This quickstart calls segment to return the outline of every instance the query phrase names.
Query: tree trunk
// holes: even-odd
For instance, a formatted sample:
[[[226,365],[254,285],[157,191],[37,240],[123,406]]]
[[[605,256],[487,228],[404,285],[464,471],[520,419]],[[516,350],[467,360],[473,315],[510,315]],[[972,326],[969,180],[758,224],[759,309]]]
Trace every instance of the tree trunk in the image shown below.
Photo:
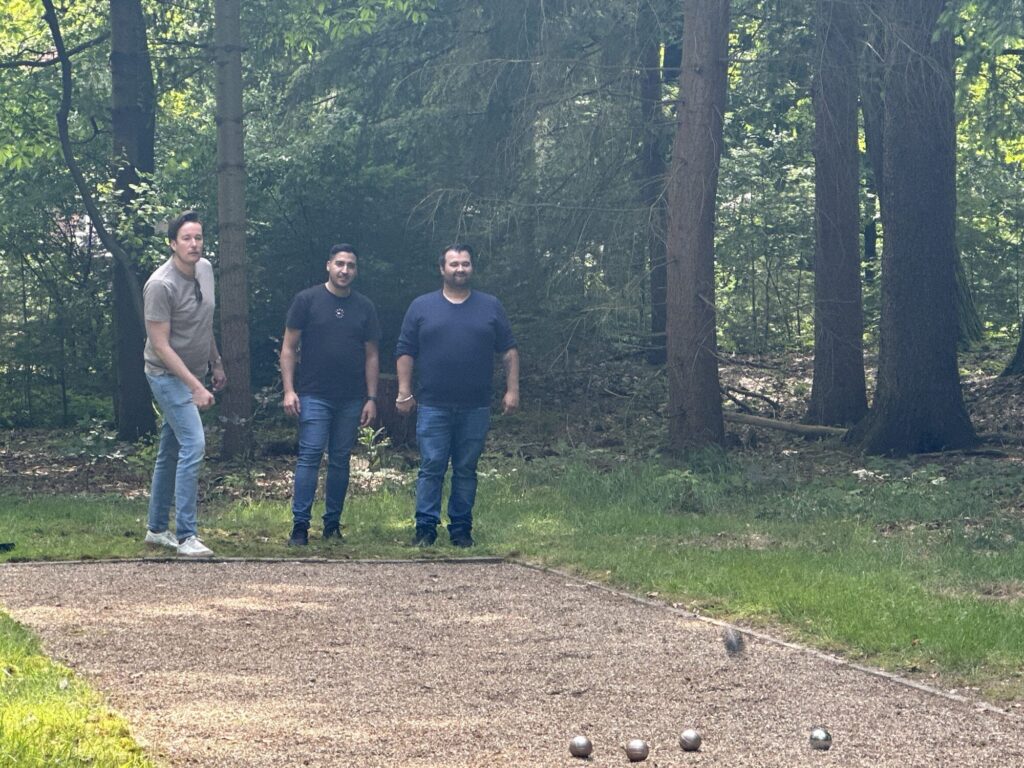
[[[950,33],[936,29],[947,0],[888,0],[878,4],[888,41],[886,45],[882,217],[886,241],[883,254],[882,309],[878,382],[872,410],[846,437],[869,453],[904,454],[971,447],[977,440],[963,402],[957,363],[957,322],[955,302],[956,216],[953,45]]]
[[[650,311],[650,336],[647,352],[648,362],[653,365],[665,364],[666,359],[666,332],[665,195],[665,181],[666,163],[662,124],[664,114],[662,103],[661,45],[656,15],[650,3],[641,3],[637,25],[640,33],[640,84],[641,138],[638,162],[638,180],[640,201],[647,213],[646,242]]]
[[[140,180],[140,174],[154,172],[155,98],[152,69],[148,49],[145,21],[140,0],[110,0],[111,53],[110,60],[113,151],[117,168],[115,179],[115,194],[128,216],[130,207],[137,195],[133,188]],[[143,353],[145,341],[145,325],[136,312],[133,297],[140,292],[140,277],[136,269],[115,260],[113,264],[112,297],[113,309],[114,363],[116,382],[114,399],[117,433],[120,440],[133,441],[155,430],[155,419],[148,385],[144,374]],[[139,250],[126,245],[125,249],[133,267],[141,261]]]
[[[863,364],[863,324],[859,240],[859,161],[857,104],[857,48],[860,37],[857,15],[848,0],[817,0],[818,49],[814,60],[819,64],[812,93],[815,118],[814,146],[815,166],[815,228],[816,242],[814,268],[815,349],[812,390],[805,422],[847,426],[860,420],[867,411],[866,387]]]
[[[224,425],[222,452],[224,458],[246,458],[252,453],[252,413],[247,274],[248,270],[245,251],[246,219],[242,82],[240,0],[215,0],[215,39],[217,139],[218,215],[220,282],[221,351],[229,383],[221,399],[221,415]]]
[[[1021,324],[1020,336],[1016,350],[1012,359],[1001,373],[1000,377],[1015,376],[1024,374],[1024,321]]]
[[[884,179],[883,162],[885,140],[884,133],[884,107],[883,84],[887,38],[877,15],[873,15],[868,41],[868,45],[864,46],[862,99],[866,144],[873,183],[869,183],[881,200],[884,194],[883,183]],[[984,330],[958,250],[955,255],[957,331],[959,342],[965,346],[980,341],[984,335]]]
[[[677,128],[668,183],[667,281],[667,330],[669,437],[671,447],[677,451],[724,443],[724,432],[717,355],[714,280],[714,222],[727,86],[729,0],[683,0],[685,29]]]

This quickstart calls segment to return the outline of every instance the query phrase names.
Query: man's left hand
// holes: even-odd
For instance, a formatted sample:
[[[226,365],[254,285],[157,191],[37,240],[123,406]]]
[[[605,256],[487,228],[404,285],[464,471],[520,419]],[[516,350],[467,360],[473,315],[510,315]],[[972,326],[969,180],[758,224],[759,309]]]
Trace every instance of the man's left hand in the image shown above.
[[[377,415],[377,410],[376,403],[369,399],[364,405],[361,414],[360,426],[365,427],[370,425],[376,421]]]
[[[503,407],[502,414],[507,415],[513,413],[519,408],[519,396],[518,392],[513,392],[507,391],[504,396],[502,401]]]
[[[221,391],[226,385],[227,381],[227,377],[222,365],[217,365],[212,367],[211,376],[212,389],[215,393]]]

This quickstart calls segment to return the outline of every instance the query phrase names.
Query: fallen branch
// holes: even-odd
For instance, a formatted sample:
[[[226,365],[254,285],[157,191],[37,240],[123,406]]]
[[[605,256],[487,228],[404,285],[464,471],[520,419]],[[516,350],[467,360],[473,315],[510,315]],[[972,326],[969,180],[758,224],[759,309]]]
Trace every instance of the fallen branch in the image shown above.
[[[739,413],[723,412],[723,419],[726,421],[779,430],[806,436],[831,437],[841,437],[847,432],[846,428],[815,425],[807,425]]]

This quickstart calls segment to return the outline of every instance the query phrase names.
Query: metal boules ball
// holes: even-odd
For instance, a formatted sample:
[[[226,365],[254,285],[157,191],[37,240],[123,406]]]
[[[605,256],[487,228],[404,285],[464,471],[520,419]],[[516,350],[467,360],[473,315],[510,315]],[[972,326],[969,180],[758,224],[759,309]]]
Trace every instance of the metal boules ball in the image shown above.
[[[632,762],[638,762],[646,760],[649,754],[649,745],[645,740],[639,739],[630,739],[625,746],[626,757]]]
[[[679,744],[682,749],[689,752],[696,751],[700,749],[702,742],[702,737],[697,730],[691,728],[683,731],[679,737]]]
[[[832,745],[832,737],[829,731],[823,727],[817,726],[812,729],[810,733],[810,745],[813,749],[822,750],[828,750]]]
[[[584,735],[576,735],[570,740],[569,747],[570,754],[575,757],[586,758],[590,756],[593,750],[593,745],[590,739]]]
[[[741,654],[744,650],[745,646],[744,636],[740,632],[730,627],[723,632],[723,641],[726,651],[729,655],[734,656]]]

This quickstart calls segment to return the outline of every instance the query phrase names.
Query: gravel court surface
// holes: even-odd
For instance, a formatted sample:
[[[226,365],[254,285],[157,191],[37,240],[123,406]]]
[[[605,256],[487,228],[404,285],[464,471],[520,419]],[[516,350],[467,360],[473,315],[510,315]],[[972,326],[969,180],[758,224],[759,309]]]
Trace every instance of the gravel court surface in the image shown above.
[[[739,658],[726,655],[718,625],[556,573],[500,562],[170,562],[151,561],[0,565],[0,606],[40,635],[48,652],[86,677],[132,722],[134,734],[158,763],[173,766],[518,766],[625,766],[624,742],[641,737],[651,743],[649,766],[894,766],[1023,766],[1022,719],[901,684],[797,648],[751,638]],[[811,727],[828,726],[835,743],[829,752],[813,751],[807,742]],[[683,753],[677,736],[686,726],[700,729],[705,741],[699,752]],[[570,757],[568,741],[583,732],[595,743],[590,761]]]

